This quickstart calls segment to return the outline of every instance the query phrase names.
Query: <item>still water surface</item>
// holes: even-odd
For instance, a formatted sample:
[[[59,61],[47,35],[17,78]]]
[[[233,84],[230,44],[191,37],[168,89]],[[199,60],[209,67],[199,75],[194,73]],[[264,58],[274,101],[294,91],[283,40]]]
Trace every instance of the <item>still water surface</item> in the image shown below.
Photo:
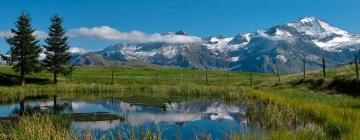
[[[120,116],[126,119],[104,120],[71,121],[71,131],[82,136],[89,132],[99,138],[102,136],[109,138],[117,136],[118,132],[123,132],[122,137],[127,138],[131,132],[138,135],[142,132],[151,130],[153,133],[160,134],[163,139],[196,139],[196,137],[210,136],[214,139],[227,139],[231,133],[248,132],[250,128],[244,121],[245,109],[244,105],[228,105],[221,101],[207,101],[201,100],[193,101],[160,103],[153,106],[140,103],[131,103],[118,99],[103,99],[95,101],[75,100],[66,100],[56,101],[57,111],[53,111],[54,101],[27,101],[19,103],[0,104],[0,117],[7,117],[16,115],[24,109],[31,109],[43,112],[64,114],[91,113],[103,113]]]

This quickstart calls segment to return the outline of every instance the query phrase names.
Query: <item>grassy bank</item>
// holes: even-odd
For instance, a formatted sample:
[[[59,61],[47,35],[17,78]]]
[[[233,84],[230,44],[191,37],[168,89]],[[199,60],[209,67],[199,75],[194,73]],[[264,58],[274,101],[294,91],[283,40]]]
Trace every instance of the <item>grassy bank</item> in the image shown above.
[[[165,69],[126,68],[78,67],[71,77],[67,76],[61,76],[59,85],[53,85],[49,83],[31,83],[23,87],[15,85],[0,86],[0,95],[4,97],[0,99],[1,102],[8,102],[15,101],[30,96],[40,96],[44,95],[51,96],[56,95],[62,98],[126,98],[130,99],[135,97],[139,100],[154,97],[158,97],[167,100],[173,99],[180,100],[190,100],[202,98],[207,99],[220,99],[226,102],[236,104],[243,103],[247,104],[247,121],[250,125],[268,130],[260,134],[255,132],[247,134],[232,134],[233,139],[246,139],[250,138],[271,139],[289,139],[293,138],[300,139],[360,139],[360,99],[356,95],[352,95],[342,89],[343,84],[338,80],[342,78],[342,82],[353,81],[357,82],[354,78],[353,66],[346,66],[338,69],[329,69],[327,78],[322,78],[320,71],[315,71],[306,75],[306,79],[300,74],[281,75],[281,82],[278,81],[276,75],[266,74],[251,74],[253,82],[251,86],[250,73],[231,72],[229,76],[227,71],[200,71]],[[47,73],[40,73],[29,76],[32,78],[47,79],[50,81],[51,75]],[[14,74],[9,67],[1,67],[1,73]],[[13,128],[20,127],[22,117],[17,125],[10,127]],[[305,82],[308,81],[316,81],[323,80],[320,84],[316,82]],[[32,127],[41,127],[42,125],[37,124]],[[333,83],[337,84],[337,88],[332,87]],[[61,127],[59,133],[67,127]],[[23,135],[20,133],[11,132],[17,135]],[[54,135],[61,135],[54,132]],[[356,89],[352,89],[356,94]],[[37,129],[41,132],[41,128]],[[35,118],[45,119],[40,117]]]

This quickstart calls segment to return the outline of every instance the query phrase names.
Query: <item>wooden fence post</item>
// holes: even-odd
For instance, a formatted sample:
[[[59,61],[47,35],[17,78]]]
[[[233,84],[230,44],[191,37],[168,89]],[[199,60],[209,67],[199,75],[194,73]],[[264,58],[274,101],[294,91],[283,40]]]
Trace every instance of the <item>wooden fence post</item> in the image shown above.
[[[280,83],[281,82],[280,73],[278,67],[278,65],[276,65],[276,70],[278,78],[278,82]]]
[[[183,83],[183,75],[182,71],[180,77],[181,82],[181,86]]]
[[[356,75],[356,79],[359,80],[359,75],[358,64],[358,60],[356,52],[354,55],[355,59],[355,65]]]
[[[326,66],[325,62],[325,58],[322,58],[322,62],[323,74],[323,78],[326,78],[326,68],[325,68]]]
[[[228,71],[227,76],[227,80],[229,84],[230,82],[230,71]]]
[[[159,82],[158,71],[156,69],[156,83],[158,83]]]
[[[250,81],[251,87],[253,84],[253,79],[251,71],[250,73]]]
[[[114,70],[112,70],[111,80],[111,84],[114,84]]]
[[[72,78],[73,72],[72,70],[70,73],[70,82],[72,82]]]
[[[206,69],[205,81],[206,79],[206,86],[208,83],[208,71]]]

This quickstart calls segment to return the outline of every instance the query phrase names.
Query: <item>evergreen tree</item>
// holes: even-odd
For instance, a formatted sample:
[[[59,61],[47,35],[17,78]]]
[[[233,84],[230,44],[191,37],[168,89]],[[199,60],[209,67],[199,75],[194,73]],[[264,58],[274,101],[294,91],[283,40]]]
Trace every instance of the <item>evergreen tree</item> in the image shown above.
[[[40,64],[38,60],[39,55],[41,51],[41,49],[37,42],[39,42],[34,34],[35,30],[31,27],[31,19],[29,14],[25,12],[19,16],[19,17],[16,23],[15,22],[16,29],[10,29],[13,34],[13,36],[12,37],[6,38],[7,43],[11,46],[10,51],[10,56],[6,59],[10,64],[16,72],[20,72],[21,84],[21,85],[25,85],[25,75],[32,72],[38,72],[40,69]]]
[[[46,67],[48,71],[53,73],[54,83],[55,85],[57,82],[57,74],[61,73],[63,74],[67,74],[69,70],[73,70],[71,66],[71,68],[65,66],[65,65],[70,58],[70,54],[67,52],[69,48],[68,44],[67,43],[67,38],[65,35],[65,31],[62,25],[63,19],[56,15],[55,16],[51,18],[51,25],[49,28],[49,37],[44,41],[48,44],[43,46],[46,50],[45,55],[46,53],[46,57],[43,61],[44,66]]]

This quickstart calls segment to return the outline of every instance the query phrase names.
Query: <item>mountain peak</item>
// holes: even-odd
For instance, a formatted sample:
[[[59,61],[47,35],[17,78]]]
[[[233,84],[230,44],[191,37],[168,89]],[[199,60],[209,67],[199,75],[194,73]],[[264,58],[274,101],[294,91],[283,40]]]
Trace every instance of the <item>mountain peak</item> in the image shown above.
[[[305,17],[301,19],[297,22],[306,23],[312,23],[322,21],[321,19],[314,17]]]
[[[85,54],[89,52],[89,51],[82,48],[74,47],[70,47],[72,48],[69,48],[68,52],[72,54]]]
[[[185,36],[189,35],[188,32],[184,31],[185,30],[181,30],[177,32],[174,34],[179,35],[185,35]]]
[[[305,17],[293,23],[288,23],[287,25],[294,28],[299,32],[301,32],[305,34],[314,38],[320,39],[325,38],[336,35],[337,36],[349,36],[349,33],[341,29],[335,27],[323,20],[315,17]]]

